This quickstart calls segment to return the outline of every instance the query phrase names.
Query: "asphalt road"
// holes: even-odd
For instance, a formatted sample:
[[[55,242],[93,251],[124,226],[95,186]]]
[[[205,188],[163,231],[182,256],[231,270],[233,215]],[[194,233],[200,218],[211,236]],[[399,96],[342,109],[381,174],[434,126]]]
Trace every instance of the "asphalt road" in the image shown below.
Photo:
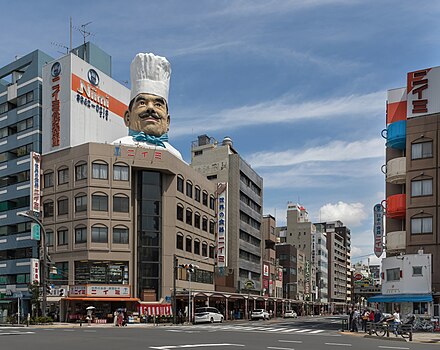
[[[0,349],[15,350],[35,349],[40,350],[49,350],[53,349],[74,350],[90,349],[95,350],[144,350],[155,349],[159,350],[184,349],[207,349],[230,350],[240,349],[265,350],[336,350],[350,348],[358,350],[401,350],[440,349],[440,345],[398,342],[379,339],[368,339],[347,334],[340,334],[331,328],[336,324],[333,319],[318,320],[293,320],[263,321],[185,326],[167,326],[136,328],[97,327],[67,328],[25,328],[17,329],[0,327]]]

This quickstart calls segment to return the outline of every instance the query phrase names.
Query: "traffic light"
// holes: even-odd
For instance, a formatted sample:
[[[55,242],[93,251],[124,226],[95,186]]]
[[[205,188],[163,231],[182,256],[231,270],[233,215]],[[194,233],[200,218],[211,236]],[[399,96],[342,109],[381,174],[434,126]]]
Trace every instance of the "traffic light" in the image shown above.
[[[45,285],[47,295],[52,295],[53,289],[53,285],[52,285],[48,283],[47,282],[46,287]]]
[[[66,292],[65,288],[59,288],[59,296],[61,297],[66,296]]]
[[[179,267],[184,269],[188,271],[189,272],[193,273],[198,266],[194,264],[180,264]]]

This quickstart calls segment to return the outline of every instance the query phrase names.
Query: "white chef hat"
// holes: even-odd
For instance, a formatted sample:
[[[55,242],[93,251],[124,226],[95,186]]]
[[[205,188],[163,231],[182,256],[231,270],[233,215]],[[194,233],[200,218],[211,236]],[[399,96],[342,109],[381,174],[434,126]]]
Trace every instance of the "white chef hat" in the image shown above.
[[[169,85],[171,70],[170,64],[165,57],[157,56],[151,53],[140,53],[135,56],[130,66],[131,86],[131,90],[130,101],[134,99],[139,93],[144,93],[156,95],[162,97],[168,102]]]

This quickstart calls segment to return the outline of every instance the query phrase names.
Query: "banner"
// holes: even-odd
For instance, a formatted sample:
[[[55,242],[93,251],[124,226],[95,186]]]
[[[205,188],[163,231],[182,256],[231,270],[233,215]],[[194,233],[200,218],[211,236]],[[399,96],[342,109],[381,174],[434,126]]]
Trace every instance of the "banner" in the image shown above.
[[[374,236],[374,251],[375,255],[379,258],[382,255],[383,251],[383,222],[384,210],[382,205],[377,203],[374,207],[374,226],[373,230]]]
[[[30,157],[31,155],[31,183],[30,192],[31,190],[30,197],[31,202],[30,205],[30,210],[37,214],[37,217],[40,213],[40,208],[41,186],[40,182],[41,166],[41,155],[35,152],[31,152]]]

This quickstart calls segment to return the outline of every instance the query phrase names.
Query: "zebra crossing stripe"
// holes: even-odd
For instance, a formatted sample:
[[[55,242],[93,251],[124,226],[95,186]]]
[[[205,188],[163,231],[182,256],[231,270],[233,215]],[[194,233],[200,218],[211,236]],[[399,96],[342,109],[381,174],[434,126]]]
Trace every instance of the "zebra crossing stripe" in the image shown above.
[[[288,328],[276,328],[272,330],[269,331],[280,331],[280,332],[287,329]]]
[[[296,328],[292,328],[294,329],[289,329],[281,331],[283,333],[287,333],[299,330]]]
[[[300,330],[295,332],[298,333],[303,333],[311,331],[311,329],[302,329]]]
[[[323,330],[317,330],[309,332],[312,334],[316,334],[325,331]]]

